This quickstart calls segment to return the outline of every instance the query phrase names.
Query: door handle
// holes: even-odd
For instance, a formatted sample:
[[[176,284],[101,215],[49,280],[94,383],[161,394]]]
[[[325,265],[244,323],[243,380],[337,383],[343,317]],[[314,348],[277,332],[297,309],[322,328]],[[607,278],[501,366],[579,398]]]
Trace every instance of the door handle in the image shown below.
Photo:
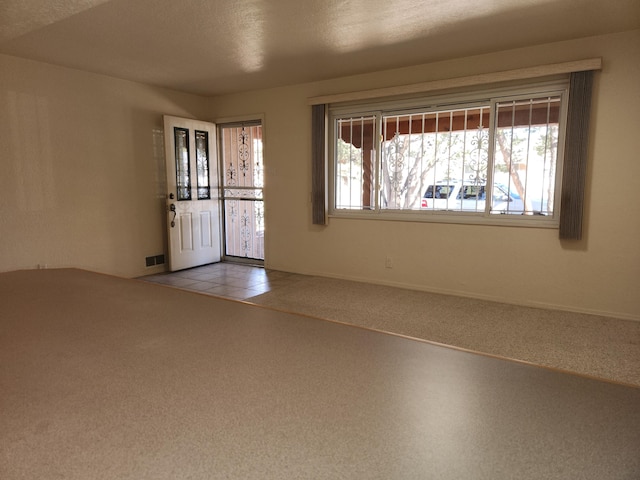
[[[174,214],[170,223],[171,227],[173,228],[175,227],[176,209],[176,205],[173,203],[172,202],[169,206],[169,210]]]

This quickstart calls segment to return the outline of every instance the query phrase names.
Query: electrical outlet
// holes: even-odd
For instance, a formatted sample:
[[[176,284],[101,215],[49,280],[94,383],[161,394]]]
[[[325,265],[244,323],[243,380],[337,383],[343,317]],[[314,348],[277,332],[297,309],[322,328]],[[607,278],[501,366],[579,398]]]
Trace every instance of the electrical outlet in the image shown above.
[[[393,260],[391,256],[387,256],[385,260],[385,267],[388,268],[392,268],[393,266]]]

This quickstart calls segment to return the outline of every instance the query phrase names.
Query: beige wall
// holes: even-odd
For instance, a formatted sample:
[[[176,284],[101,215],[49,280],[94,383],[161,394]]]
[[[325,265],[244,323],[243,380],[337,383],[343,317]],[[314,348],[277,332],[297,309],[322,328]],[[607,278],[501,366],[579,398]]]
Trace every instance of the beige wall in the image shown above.
[[[0,55],[0,255],[0,271],[28,268],[44,265],[51,267],[72,266],[127,276],[143,275],[163,268],[145,268],[145,257],[163,253],[165,249],[164,178],[164,159],[162,129],[162,113],[188,117],[205,117],[208,103],[202,98],[111,78]]]
[[[553,44],[303,85],[213,98],[213,118],[256,113],[265,114],[266,263],[271,268],[303,273],[346,278],[523,304],[608,314],[624,318],[640,319],[640,200],[637,183],[640,179],[637,139],[640,128],[640,30],[624,33]],[[311,226],[310,191],[310,108],[306,102],[307,97],[419,82],[593,57],[603,56],[604,68],[596,77],[587,190],[585,237],[581,242],[560,242],[557,230],[361,220],[331,219],[327,227]],[[393,269],[384,268],[387,254],[393,257]]]

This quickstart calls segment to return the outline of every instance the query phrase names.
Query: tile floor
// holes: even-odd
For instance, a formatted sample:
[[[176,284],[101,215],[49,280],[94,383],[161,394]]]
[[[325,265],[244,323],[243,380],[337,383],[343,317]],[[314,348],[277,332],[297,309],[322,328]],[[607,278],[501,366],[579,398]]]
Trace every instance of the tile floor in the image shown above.
[[[245,300],[260,294],[265,293],[283,285],[289,285],[301,279],[305,276],[285,272],[270,270],[255,266],[229,263],[216,263],[177,272],[151,275],[139,278],[145,281],[173,286],[181,289],[195,291],[207,294],[239,300]]]

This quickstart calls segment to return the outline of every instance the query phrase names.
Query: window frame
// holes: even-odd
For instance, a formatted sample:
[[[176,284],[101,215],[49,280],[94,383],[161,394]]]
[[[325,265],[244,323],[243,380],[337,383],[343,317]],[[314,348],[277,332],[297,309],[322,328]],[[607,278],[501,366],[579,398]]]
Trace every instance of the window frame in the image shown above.
[[[328,218],[375,219],[379,220],[471,224],[549,228],[559,228],[560,223],[564,150],[570,84],[568,74],[544,81],[517,82],[508,86],[454,90],[445,93],[416,96],[330,104],[328,108],[328,213]],[[538,215],[501,215],[489,212],[488,206],[483,212],[433,210],[393,210],[380,208],[381,168],[381,148],[383,121],[383,116],[433,112],[462,108],[469,108],[490,105],[487,183],[493,185],[493,174],[495,158],[495,123],[497,103],[507,101],[548,96],[560,96],[560,106],[558,126],[558,138],[554,198],[554,212],[552,216]],[[359,208],[348,209],[336,207],[336,149],[338,118],[376,116],[376,133],[380,141],[374,143],[374,204],[372,208]]]

